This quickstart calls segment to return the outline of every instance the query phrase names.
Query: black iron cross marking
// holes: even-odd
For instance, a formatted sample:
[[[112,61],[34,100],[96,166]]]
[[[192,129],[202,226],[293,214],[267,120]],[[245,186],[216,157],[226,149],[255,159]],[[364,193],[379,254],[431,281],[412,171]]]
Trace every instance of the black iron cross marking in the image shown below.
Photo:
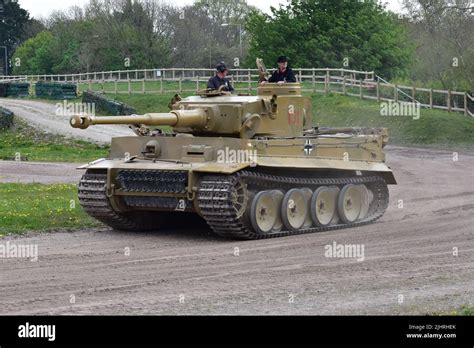
[[[310,139],[306,139],[304,146],[304,151],[305,155],[310,155],[313,150],[314,146],[311,142]]]

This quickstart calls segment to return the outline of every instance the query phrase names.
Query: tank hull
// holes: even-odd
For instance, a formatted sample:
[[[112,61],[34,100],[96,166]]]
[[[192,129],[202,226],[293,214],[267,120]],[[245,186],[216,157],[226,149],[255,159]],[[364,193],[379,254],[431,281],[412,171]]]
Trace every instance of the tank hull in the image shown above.
[[[386,164],[382,149],[384,140],[381,134],[335,134],[327,135],[280,138],[245,139],[226,137],[164,136],[123,137],[113,138],[110,156],[80,167],[87,170],[79,185],[79,197],[81,204],[90,215],[118,230],[137,230],[160,229],[184,220],[182,215],[201,218],[218,234],[230,238],[253,239],[273,237],[355,226],[371,222],[383,215],[388,202],[388,184],[396,184],[392,171]],[[357,206],[359,213],[354,214],[353,206]],[[331,222],[321,223],[331,217]],[[306,222],[299,226],[302,219]]]

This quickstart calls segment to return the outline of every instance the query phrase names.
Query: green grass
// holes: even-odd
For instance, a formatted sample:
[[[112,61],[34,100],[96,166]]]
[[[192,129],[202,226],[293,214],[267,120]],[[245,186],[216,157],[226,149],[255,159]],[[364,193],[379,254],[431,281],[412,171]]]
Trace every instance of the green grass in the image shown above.
[[[88,162],[99,158],[106,157],[108,153],[108,146],[106,147],[88,142],[84,141],[67,138],[59,135],[53,135],[29,126],[16,118],[13,127],[9,129],[0,130],[0,160],[13,160],[18,152],[22,158],[29,161]]]
[[[389,131],[389,143],[398,145],[419,146],[430,146],[451,148],[455,146],[470,148],[474,147],[474,118],[468,117],[456,112],[449,113],[439,110],[421,109],[420,117],[417,121],[411,117],[401,116],[380,116],[381,105],[375,101],[361,100],[357,98],[334,95],[325,96],[317,94],[313,96],[313,112],[315,125],[341,127],[347,126],[358,127],[387,127]]]
[[[433,313],[433,315],[442,316],[450,315],[451,316],[474,316],[474,307],[465,306],[461,306],[463,307],[452,310],[440,312]]]
[[[466,316],[474,316],[474,307],[464,307],[460,310],[460,314]]]
[[[57,184],[53,185],[33,184],[8,184],[2,183],[0,186],[0,234],[20,233],[32,230],[38,231],[43,230],[49,230],[58,228],[69,229],[98,226],[98,222],[87,215],[80,206],[77,200],[77,186],[72,184]]]

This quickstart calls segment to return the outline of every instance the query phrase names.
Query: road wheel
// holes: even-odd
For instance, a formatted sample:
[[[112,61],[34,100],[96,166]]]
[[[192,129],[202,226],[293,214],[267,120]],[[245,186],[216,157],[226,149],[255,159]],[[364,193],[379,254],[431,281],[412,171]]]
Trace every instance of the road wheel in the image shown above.
[[[284,225],[289,229],[295,231],[300,229],[305,223],[308,211],[308,206],[305,193],[300,189],[290,189],[286,194],[283,199],[281,208],[282,218]]]
[[[311,201],[310,207],[311,214],[313,221],[317,226],[324,227],[329,225],[334,219],[336,213],[337,205],[337,196],[339,190],[325,186],[321,186],[316,189],[312,196]]]
[[[339,195],[338,202],[338,208],[339,216],[343,222],[347,224],[355,222],[358,218],[361,212],[362,202],[360,190],[357,186],[352,184],[348,184],[343,187]]]
[[[256,232],[261,233],[266,233],[270,232],[277,222],[279,206],[276,203],[271,191],[262,191],[256,194],[252,202],[251,209],[250,213],[251,223]]]

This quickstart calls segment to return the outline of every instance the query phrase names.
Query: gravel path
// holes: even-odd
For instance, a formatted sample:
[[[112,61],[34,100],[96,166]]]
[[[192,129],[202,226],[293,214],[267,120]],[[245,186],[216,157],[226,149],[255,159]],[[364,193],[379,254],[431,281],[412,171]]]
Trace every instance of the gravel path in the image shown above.
[[[69,125],[69,116],[60,115],[56,112],[57,108],[55,104],[48,103],[40,101],[13,99],[8,99],[0,98],[0,105],[12,111],[15,115],[26,121],[31,125],[36,126],[44,131],[62,135],[82,140],[90,141],[102,144],[104,143],[109,144],[112,136],[122,136],[135,134],[126,126],[120,126],[116,125],[112,126],[104,125],[93,126],[85,130],[73,128]]]
[[[272,314],[422,314],[450,310],[465,305],[474,306],[474,156],[460,154],[457,162],[452,161],[452,153],[392,147],[388,151],[388,161],[395,172],[399,185],[390,187],[391,201],[386,215],[376,223],[357,228],[258,241],[230,241],[217,238],[205,231],[198,231],[193,228],[173,231],[126,233],[103,228],[82,230],[77,232],[35,233],[19,237],[2,237],[0,244],[38,244],[39,257],[36,263],[24,258],[7,258],[0,261],[0,314]],[[364,261],[358,261],[354,258],[327,258],[325,246],[334,244],[355,244],[364,246]]]
[[[31,162],[25,161],[21,162],[11,161],[0,161],[0,182],[13,183],[41,183],[45,184],[66,183],[78,183],[83,172],[83,171],[75,169],[83,163],[69,163],[59,162],[55,163],[41,162]]]

